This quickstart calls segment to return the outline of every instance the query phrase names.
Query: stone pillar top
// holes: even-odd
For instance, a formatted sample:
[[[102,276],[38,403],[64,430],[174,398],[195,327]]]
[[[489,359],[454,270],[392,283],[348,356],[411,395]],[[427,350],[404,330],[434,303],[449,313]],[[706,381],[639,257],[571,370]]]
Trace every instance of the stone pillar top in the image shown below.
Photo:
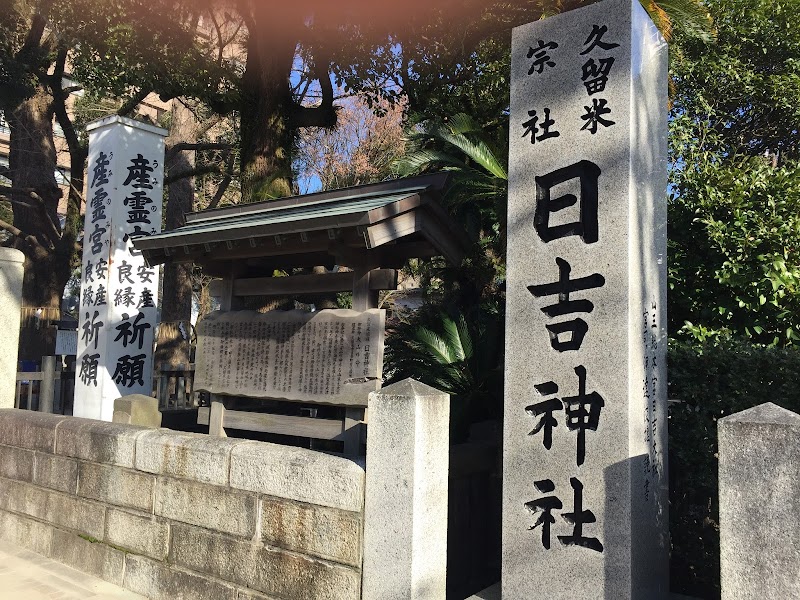
[[[771,402],[768,402],[752,408],[730,415],[719,420],[718,425],[722,427],[739,423],[745,423],[796,426],[800,426],[800,415],[777,405]]]
[[[111,115],[113,116],[104,117],[91,122],[86,127],[86,131],[89,132],[102,128],[117,124],[121,124],[130,127],[138,129],[165,137],[169,135],[169,130],[119,115]]]
[[[399,382],[383,387],[378,391],[372,393],[382,396],[400,396],[417,397],[442,396],[447,394],[424,383],[418,381],[412,378],[408,378]]]

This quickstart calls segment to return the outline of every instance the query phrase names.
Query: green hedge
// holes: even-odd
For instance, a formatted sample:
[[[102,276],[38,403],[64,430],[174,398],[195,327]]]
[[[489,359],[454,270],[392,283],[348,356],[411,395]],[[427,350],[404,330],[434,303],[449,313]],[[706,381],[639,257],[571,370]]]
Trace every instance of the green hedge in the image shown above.
[[[670,527],[672,542],[671,571],[672,591],[713,600],[720,597],[719,562],[717,419],[766,402],[771,402],[800,413],[800,351],[790,348],[757,347],[745,343],[728,341],[718,345],[691,345],[671,340],[669,352],[669,398],[680,403],[670,402],[669,445],[670,499]]]

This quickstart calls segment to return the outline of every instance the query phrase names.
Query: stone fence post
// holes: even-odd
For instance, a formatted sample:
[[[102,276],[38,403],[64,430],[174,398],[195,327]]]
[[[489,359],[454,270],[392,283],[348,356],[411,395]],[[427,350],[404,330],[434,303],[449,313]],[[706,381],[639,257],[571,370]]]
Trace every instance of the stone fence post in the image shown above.
[[[736,600],[768,598],[800,598],[800,484],[800,415],[769,402],[722,419],[718,422],[721,574],[722,600]]]
[[[370,394],[368,408],[367,457],[365,503],[363,579],[362,597],[374,600],[444,600],[446,583],[449,448],[449,395],[412,379],[407,379]]]
[[[3,333],[3,343],[0,347],[0,408],[13,408],[15,398],[18,349],[22,295],[22,288],[24,269],[23,265],[25,257],[21,251],[10,248],[0,248],[0,329]]]

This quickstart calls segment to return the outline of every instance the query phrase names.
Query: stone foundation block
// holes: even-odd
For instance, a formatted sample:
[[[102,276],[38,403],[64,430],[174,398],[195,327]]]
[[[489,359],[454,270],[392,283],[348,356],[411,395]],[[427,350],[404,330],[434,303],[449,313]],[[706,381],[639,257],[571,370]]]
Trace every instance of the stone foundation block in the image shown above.
[[[102,539],[104,534],[105,516],[105,509],[103,505],[51,491],[48,495],[47,511],[44,520],[58,526],[75,530],[79,533],[97,539]]]
[[[101,543],[81,537],[73,533],[55,529],[53,535],[51,558],[83,572],[90,574],[117,585],[122,585],[125,555],[123,552]]]
[[[3,511],[0,511],[0,539],[45,556],[50,555],[54,527],[28,518]]]
[[[204,527],[246,538],[255,536],[257,513],[257,500],[255,495],[231,491],[225,488],[169,478],[159,478],[156,494],[155,514],[172,520]]]
[[[0,478],[0,509],[25,515],[39,519],[53,525],[75,530],[82,534],[99,539],[103,536],[105,517],[105,509],[102,505],[59,493],[50,491],[28,484]]]
[[[359,514],[333,509],[263,498],[261,502],[262,526],[261,538],[266,544],[280,547],[342,563],[359,568],[361,564],[361,519]]]
[[[197,528],[175,524],[170,558],[175,563],[197,572],[210,573],[222,579],[236,583],[266,594],[294,600],[358,600],[360,596],[361,578],[357,570],[283,551],[265,547],[258,543],[237,540]]]
[[[121,468],[89,463],[81,463],[79,468],[78,487],[78,495],[117,506],[133,508],[147,512],[152,513],[155,481],[154,476],[127,470]]]
[[[55,444],[55,433],[56,427],[60,422],[70,419],[70,417],[40,413],[16,409],[0,409],[0,444],[53,453]]]
[[[356,512],[363,511],[364,491],[364,466],[352,460],[305,449],[258,442],[250,442],[234,446],[231,456],[230,486],[237,488],[253,491],[272,496]]]
[[[33,481],[34,465],[34,452],[30,450],[26,450],[10,446],[0,446],[0,477],[29,482]]]
[[[199,575],[175,568],[171,568],[145,558],[127,554],[126,568],[123,587],[153,600],[236,600],[237,592],[235,588]]]
[[[159,560],[164,560],[168,554],[169,544],[169,525],[152,516],[139,515],[109,508],[106,517],[106,525],[104,541],[109,544],[143,555]]]
[[[211,437],[207,435],[196,435],[163,430],[147,432],[139,437],[136,444],[136,468],[150,473],[194,480],[222,486],[227,485],[230,466],[230,454],[233,447],[244,442],[236,439]]]
[[[160,428],[162,421],[162,416],[159,410],[159,403],[158,399],[142,394],[132,394],[117,398],[114,402],[114,407],[112,421],[116,423],[139,425],[151,428]]]
[[[34,463],[35,466],[34,471],[33,481],[36,485],[72,494],[77,493],[78,469],[78,464],[77,460],[43,453],[36,453]]]
[[[41,519],[46,519],[49,491],[25,483],[7,479],[0,479],[0,509],[23,514]]]
[[[105,463],[132,468],[134,467],[135,447],[136,438],[149,428],[103,422],[91,419],[84,419],[73,417],[69,417],[61,423],[56,434],[56,454],[72,457],[98,463]]]

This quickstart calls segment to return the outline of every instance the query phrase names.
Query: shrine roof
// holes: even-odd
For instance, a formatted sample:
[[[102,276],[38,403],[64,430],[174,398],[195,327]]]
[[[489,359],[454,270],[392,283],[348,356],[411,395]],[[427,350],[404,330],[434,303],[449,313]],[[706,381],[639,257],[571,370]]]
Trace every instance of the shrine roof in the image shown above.
[[[447,182],[447,174],[433,174],[269,201],[239,205],[190,213],[184,226],[157,234],[133,238],[133,243],[151,265],[169,262],[193,262],[207,266],[246,259],[252,266],[260,261],[270,268],[286,268],[333,263],[343,265],[360,262],[368,255],[377,266],[394,266],[408,258],[442,255],[451,263],[459,263],[469,243],[467,236],[445,211],[438,201]]]

